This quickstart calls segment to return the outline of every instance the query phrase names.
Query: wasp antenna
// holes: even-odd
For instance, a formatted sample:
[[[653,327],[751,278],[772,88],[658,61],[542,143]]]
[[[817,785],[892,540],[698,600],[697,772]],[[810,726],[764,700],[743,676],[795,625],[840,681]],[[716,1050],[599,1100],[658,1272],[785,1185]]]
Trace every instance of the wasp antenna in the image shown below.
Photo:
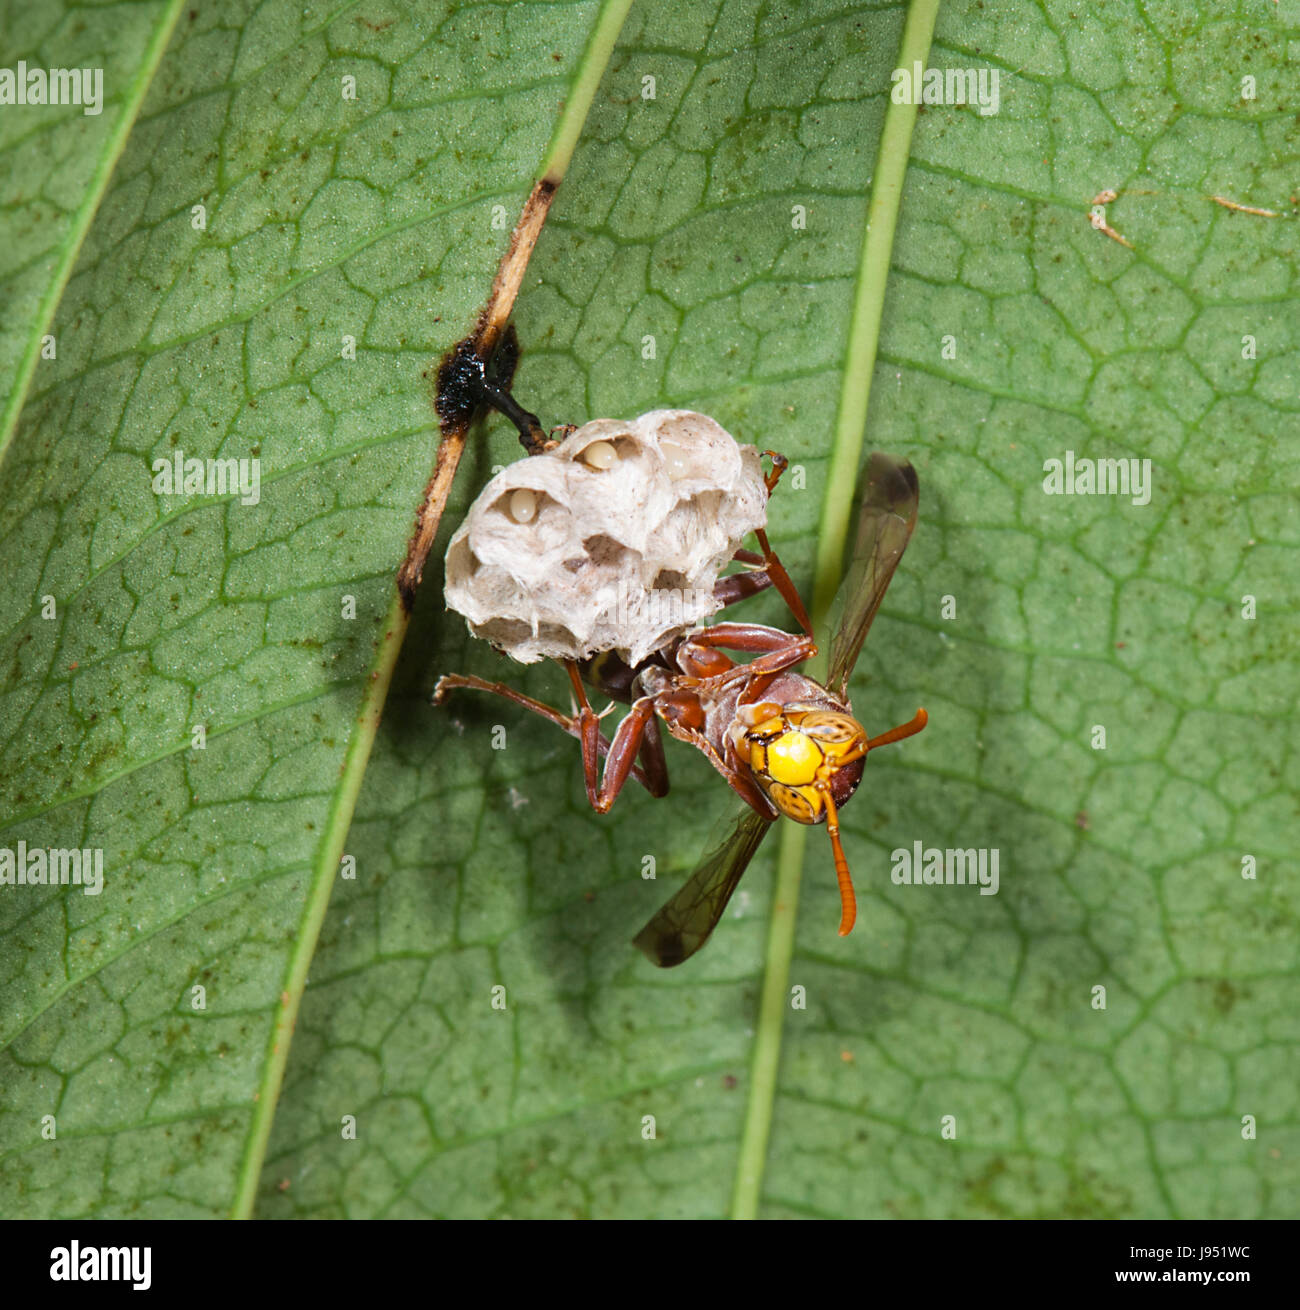
[[[926,725],[928,721],[928,715],[924,708],[920,708],[912,719],[907,723],[894,728],[868,741],[867,750],[893,743],[919,733]]]
[[[823,794],[828,813],[828,834],[831,840],[838,885],[841,898],[841,920],[838,931],[840,936],[846,936],[851,932],[856,921],[856,897],[847,861],[840,838],[837,810],[828,785]]]

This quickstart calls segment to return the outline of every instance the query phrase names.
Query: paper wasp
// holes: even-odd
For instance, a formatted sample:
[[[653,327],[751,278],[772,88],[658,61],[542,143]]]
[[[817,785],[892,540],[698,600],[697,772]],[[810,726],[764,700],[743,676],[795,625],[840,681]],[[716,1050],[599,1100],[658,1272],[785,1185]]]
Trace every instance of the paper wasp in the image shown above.
[[[700,750],[744,802],[686,883],[648,922],[633,941],[655,964],[666,967],[683,962],[706,942],[768,829],[781,813],[805,824],[827,824],[841,897],[841,936],[852,930],[857,906],[839,830],[838,811],[857,790],[869,750],[912,736],[927,724],[924,709],[905,724],[872,738],[852,715],[846,687],[858,654],[916,522],[918,482],[911,464],[877,452],[869,460],[850,572],[840,593],[842,610],[831,646],[828,680],[823,686],[795,669],[818,652],[804,605],[762,531],[756,533],[763,554],[739,550],[734,558],[749,570],[719,578],[714,595],[726,606],[775,585],[804,630],[797,636],[767,625],[721,622],[695,629],[631,668],[617,651],[603,651],[580,663],[564,660],[577,708],[568,715],[506,686],[469,675],[445,675],[436,684],[434,704],[458,687],[491,692],[537,713],[580,741],[587,798],[597,813],[607,813],[630,776],[658,798],[668,794],[667,766],[658,727]],[[630,707],[610,742],[602,733],[584,684]],[[518,425],[526,449],[540,449],[541,426],[535,417],[489,391],[483,397]],[[786,465],[785,458],[766,451],[774,462],[766,483],[770,495]],[[748,663],[735,663],[726,651],[750,655]]]

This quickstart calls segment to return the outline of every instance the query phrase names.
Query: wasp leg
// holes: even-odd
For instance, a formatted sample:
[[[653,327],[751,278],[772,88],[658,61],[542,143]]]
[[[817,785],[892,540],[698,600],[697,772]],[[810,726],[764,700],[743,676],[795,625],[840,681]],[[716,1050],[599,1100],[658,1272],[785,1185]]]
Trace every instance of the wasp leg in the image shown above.
[[[740,699],[747,704],[765,691],[773,676],[815,655],[818,649],[810,636],[798,637],[761,625],[720,623],[695,634],[677,650],[676,659],[685,674],[709,679],[716,687],[740,678],[747,680]],[[722,646],[735,650],[759,653],[749,663],[734,665],[715,648]]]
[[[772,470],[763,478],[769,497],[774,490],[780,479],[788,467],[789,463],[788,458],[778,452],[766,449],[762,453],[768,456],[772,462]]]
[[[777,674],[815,655],[817,648],[811,637],[793,635],[763,625],[723,622],[697,632],[681,644],[673,654],[680,671],[687,676],[721,685],[739,678],[747,680],[740,701],[746,704],[760,696]],[[754,654],[758,656],[745,664],[736,664],[722,652],[721,647]]]
[[[634,766],[633,762],[644,742],[648,725],[654,720],[654,700],[647,696],[639,698],[619,725],[607,755],[603,774],[598,773],[599,718],[590,707],[577,665],[567,659],[565,663],[579,706],[576,721],[582,745],[585,783],[589,802],[597,813],[608,813]],[[655,791],[648,780],[643,780],[648,790]]]
[[[759,702],[773,681],[780,676],[781,669],[763,674],[754,676],[747,682],[738,699],[738,706]]]
[[[501,683],[492,683],[472,675],[452,675],[441,676],[436,686],[433,698],[435,706],[443,703],[450,691],[458,688],[479,690],[500,696],[542,716],[582,743],[583,733],[578,720]],[[627,771],[653,795],[658,796],[666,793],[666,780],[655,778],[634,765]],[[599,731],[597,721],[595,736],[595,750],[602,760],[611,752],[611,745]],[[661,785],[664,791],[656,790]]]
[[[765,571],[806,634],[812,637],[812,626],[804,604],[788,573],[772,549],[764,529],[756,529],[755,534],[762,550],[762,560]],[[768,450],[763,452],[772,460],[772,470],[764,479],[769,499],[777,484],[788,466],[788,458],[777,452]]]
[[[669,793],[670,787],[666,760],[656,718],[652,717],[646,726],[639,757],[641,766],[650,784],[649,789],[656,798],[664,797]]]
[[[743,550],[736,551],[732,560],[751,566],[760,566],[749,572],[734,574],[718,580],[714,589],[714,596],[724,608],[774,585],[807,635],[812,636],[812,626],[805,606],[787,571],[774,551],[764,529],[756,529],[755,534],[762,549],[761,554]],[[770,497],[789,461],[777,452],[764,451],[773,461],[772,471],[764,479]]]
[[[727,649],[750,653],[776,650],[795,642],[808,642],[809,638],[796,636],[770,625],[723,621],[690,633],[680,648]]]
[[[603,814],[608,812],[634,768],[633,761],[645,742],[647,731],[654,723],[654,706],[651,698],[645,697],[635,703],[617,729],[606,760],[598,792],[594,785],[595,778],[594,759],[592,768],[587,771],[587,788],[589,801],[597,812]],[[663,791],[657,791],[648,781],[642,780],[654,796],[666,795],[666,768]],[[584,757],[586,751],[584,738]]]
[[[804,604],[787,571],[772,549],[764,529],[756,529],[755,534],[763,551],[764,570],[807,635],[812,637],[812,626]]]
[[[770,821],[778,817],[778,812],[753,779],[739,764],[733,747],[728,746],[726,757],[720,754],[700,730],[666,717],[664,721],[671,735],[681,741],[698,749],[738,796],[762,817]]]
[[[726,576],[718,580],[714,587],[714,596],[719,608],[725,608],[771,587],[773,582],[765,570],[758,569]],[[756,561],[762,557],[755,556]]]
[[[741,764],[734,744],[728,741],[725,748],[725,757],[719,770],[734,792],[762,816],[771,820],[777,818],[777,811],[750,774]]]
[[[727,682],[739,677],[755,678],[759,675],[783,671],[816,655],[817,648],[811,637],[791,638],[786,634],[788,644],[780,648],[772,649],[747,663],[723,674],[720,681]]]
[[[578,667],[573,661],[565,663],[579,708],[575,721],[583,750],[584,775],[589,803],[599,813],[607,813],[635,766],[633,761],[646,742],[648,728],[653,724],[654,706],[651,697],[640,697],[620,724],[606,755],[603,774],[598,772],[598,757],[606,753],[600,751],[599,716],[591,709]],[[653,795],[666,794],[666,765],[660,747],[659,763],[662,773],[652,781],[650,775],[642,774],[640,779]],[[656,791],[656,786],[662,786],[662,791]]]
[[[817,647],[811,636],[796,636],[768,625],[739,623],[724,621],[692,633],[679,649],[679,656],[693,647],[714,650],[721,648],[748,653],[778,653],[785,650],[805,652],[794,658],[805,659],[817,654]],[[756,661],[742,667],[753,669],[758,665]]]

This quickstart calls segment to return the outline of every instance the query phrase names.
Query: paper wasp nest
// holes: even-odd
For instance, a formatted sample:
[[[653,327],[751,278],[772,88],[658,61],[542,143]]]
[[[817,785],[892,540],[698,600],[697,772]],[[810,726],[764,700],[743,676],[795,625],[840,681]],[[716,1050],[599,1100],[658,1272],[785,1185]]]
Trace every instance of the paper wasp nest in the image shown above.
[[[719,574],[748,533],[765,526],[767,497],[758,451],[739,444],[710,417],[687,410],[656,410],[630,421],[598,419],[581,426],[551,451],[519,459],[491,478],[447,548],[445,593],[448,606],[465,616],[473,633],[524,664],[547,658],[582,659],[609,648],[627,652],[634,664],[718,610],[712,591]]]

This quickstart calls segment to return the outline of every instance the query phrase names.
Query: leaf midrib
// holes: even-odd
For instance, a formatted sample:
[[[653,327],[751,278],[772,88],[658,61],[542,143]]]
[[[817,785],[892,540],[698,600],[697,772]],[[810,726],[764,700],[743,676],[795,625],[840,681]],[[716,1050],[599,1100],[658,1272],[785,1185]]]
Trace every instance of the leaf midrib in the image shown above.
[[[889,102],[870,184],[870,197],[845,355],[834,438],[826,473],[826,485],[818,535],[812,614],[814,630],[820,632],[840,581],[841,566],[865,439],[867,411],[895,230],[917,107]],[[732,1218],[757,1218],[776,1091],[800,882],[808,829],[801,824],[782,823],[759,1019],[756,1028],[748,1101],[733,1193]],[[915,60],[927,63],[940,0],[911,0],[896,65],[910,68]],[[810,677],[823,678],[826,662],[823,654],[809,667]]]

